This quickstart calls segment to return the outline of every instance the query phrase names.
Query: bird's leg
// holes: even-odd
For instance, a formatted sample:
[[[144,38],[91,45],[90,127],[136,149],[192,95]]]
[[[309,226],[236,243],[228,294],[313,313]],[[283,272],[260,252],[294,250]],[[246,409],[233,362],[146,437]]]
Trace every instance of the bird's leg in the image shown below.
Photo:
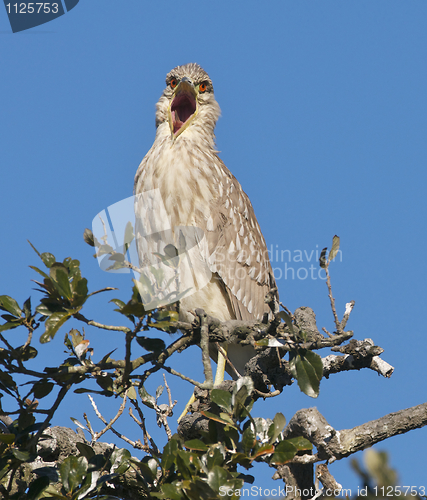
[[[220,384],[224,381],[224,375],[227,359],[226,355],[227,353],[227,344],[224,344],[221,349],[225,351],[225,355],[223,354],[222,353],[220,349],[218,349],[218,353],[217,368],[214,382],[214,386],[216,386]]]
[[[196,399],[194,393],[194,391],[190,399],[187,403],[183,411],[177,420],[178,424],[180,421],[188,412],[190,405],[194,403]]]

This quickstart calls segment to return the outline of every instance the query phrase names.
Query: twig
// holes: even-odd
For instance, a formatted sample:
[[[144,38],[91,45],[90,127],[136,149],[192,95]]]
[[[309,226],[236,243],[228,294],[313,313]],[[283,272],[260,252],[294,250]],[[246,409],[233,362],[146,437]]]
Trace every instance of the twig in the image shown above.
[[[92,320],[89,320],[86,318],[80,313],[75,313],[73,316],[77,319],[84,322],[90,326],[94,326],[101,329],[111,331],[121,331],[127,333],[133,331],[127,327],[121,326],[105,325]]]
[[[123,401],[117,413],[114,418],[110,420],[108,424],[104,417],[101,414],[98,409],[94,400],[91,395],[88,395],[95,412],[98,417],[106,426],[104,429],[92,436],[92,442],[95,442],[100,437],[108,431],[121,415],[123,412],[126,404],[127,398],[127,390],[126,390],[123,397]]]
[[[187,377],[184,375],[171,368],[166,366],[167,365],[162,365],[161,368],[165,369],[167,372],[171,374],[179,377],[184,380],[201,389],[211,389],[212,387],[210,384],[205,382],[201,383],[194,380],[189,377]]]
[[[322,331],[323,331],[331,338],[333,338],[333,335],[324,327],[322,327]]]
[[[200,342],[200,346],[202,350],[202,358],[206,383],[213,386],[213,380],[212,369],[210,361],[209,350],[209,329],[206,320],[207,316],[204,310],[200,309],[196,309],[195,311],[199,318],[200,322],[200,334],[201,338]]]
[[[328,265],[326,265],[324,269],[326,273],[327,279],[328,294],[330,301],[336,327],[338,333],[343,333],[341,329],[341,324],[338,318],[335,305],[335,300],[332,294],[331,282],[329,273],[328,269]]]
[[[340,325],[341,329],[344,330],[352,310],[355,304],[355,301],[353,300],[346,304],[346,307],[344,315]]]
[[[141,420],[139,422],[130,410],[130,414],[131,416],[138,424],[142,430],[143,434],[144,443],[147,447],[147,448],[153,455],[160,456],[160,453],[158,448],[154,441],[147,431],[145,424],[145,418],[142,411],[139,406],[136,400],[130,399],[131,404],[134,406]],[[152,448],[150,449],[148,445],[148,440],[150,443]]]
[[[264,393],[255,388],[254,387],[254,392],[260,396],[264,398],[268,398],[277,396],[277,395],[281,394],[281,392],[280,390],[276,390],[272,392],[268,393]]]

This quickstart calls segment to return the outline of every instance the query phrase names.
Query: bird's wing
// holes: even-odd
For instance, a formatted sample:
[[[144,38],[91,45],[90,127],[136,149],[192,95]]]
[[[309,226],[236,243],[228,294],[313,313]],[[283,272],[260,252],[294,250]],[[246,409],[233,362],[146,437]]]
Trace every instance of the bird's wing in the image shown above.
[[[205,234],[207,239],[210,255],[209,265],[212,272],[217,274],[225,285],[230,300],[237,319],[245,320],[256,319],[262,319],[264,313],[269,312],[269,308],[265,301],[265,296],[272,288],[276,286],[266,244],[255,215],[251,202],[237,180],[217,156],[217,167],[221,169],[221,181],[218,187],[218,197],[212,204]]]

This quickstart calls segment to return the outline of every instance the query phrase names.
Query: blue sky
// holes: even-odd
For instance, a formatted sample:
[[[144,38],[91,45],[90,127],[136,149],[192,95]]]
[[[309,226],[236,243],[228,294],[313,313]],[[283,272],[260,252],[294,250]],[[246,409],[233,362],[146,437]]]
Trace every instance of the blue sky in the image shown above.
[[[0,269],[0,294],[10,294],[22,303],[30,294],[36,299],[30,280],[37,278],[28,265],[40,265],[26,240],[61,259],[68,256],[79,259],[91,290],[114,285],[121,290],[110,296],[96,296],[88,310],[94,319],[119,324],[120,318],[107,301],[114,296],[127,300],[131,286],[129,276],[102,273],[81,235],[101,209],[132,195],[134,172],[155,138],[154,111],[168,71],[179,63],[198,62],[211,76],[222,114],[215,131],[221,157],[250,196],[269,248],[310,253],[330,245],[334,234],[341,236],[342,261],[331,266],[333,288],[340,316],[347,301],[357,301],[348,325],[358,339],[369,338],[386,350],[382,357],[396,368],[389,381],[367,371],[341,374],[322,381],[319,399],[311,400],[292,386],[279,397],[254,407],[254,416],[272,417],[279,410],[289,419],[301,407],[316,406],[336,429],[347,428],[426,401],[424,355],[427,345],[423,324],[426,296],[426,220],[427,106],[427,3],[421,0],[349,0],[287,0],[215,2],[125,2],[118,0],[82,0],[72,11],[50,23],[13,35],[5,11],[0,10],[0,90],[2,98],[0,126],[2,265]],[[281,299],[288,307],[311,306],[317,314],[318,326],[334,329],[324,280],[299,279],[316,259],[274,261]],[[389,451],[392,465],[398,469],[401,485],[425,486],[425,450],[427,428],[377,444],[376,449]],[[86,330],[97,359],[123,343],[119,335]],[[70,397],[55,423],[70,426],[69,415],[81,420],[83,411],[91,412],[84,395]],[[63,359],[63,331],[47,346],[40,347],[41,361],[53,365]],[[200,351],[196,348],[181,355],[177,366],[202,379]],[[358,481],[345,460],[329,467],[343,487],[356,488]],[[180,410],[192,389],[168,377]],[[278,487],[270,478],[274,471],[263,468],[256,485]],[[109,419],[114,415],[115,402],[99,403]],[[295,268],[295,279],[283,277],[285,266]]]

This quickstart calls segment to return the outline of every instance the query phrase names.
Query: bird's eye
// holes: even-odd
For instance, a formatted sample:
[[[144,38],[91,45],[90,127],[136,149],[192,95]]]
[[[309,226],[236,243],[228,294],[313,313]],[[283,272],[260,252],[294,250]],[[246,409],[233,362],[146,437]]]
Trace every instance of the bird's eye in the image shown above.
[[[201,84],[200,82],[199,88],[199,92],[203,92],[202,93],[206,91],[207,89],[207,82],[202,82]]]
[[[170,82],[170,86],[173,90],[177,85],[177,80],[176,78],[172,78]]]

